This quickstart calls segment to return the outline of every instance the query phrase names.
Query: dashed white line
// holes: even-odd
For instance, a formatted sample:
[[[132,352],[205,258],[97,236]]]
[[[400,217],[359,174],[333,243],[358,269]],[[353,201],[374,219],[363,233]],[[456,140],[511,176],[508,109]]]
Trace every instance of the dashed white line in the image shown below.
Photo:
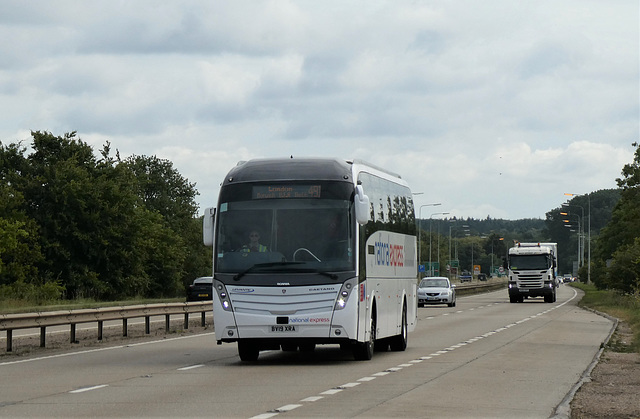
[[[176,370],[181,371],[185,371],[198,368],[204,367],[204,364],[196,364],[198,365],[193,365],[185,367],[179,368]]]
[[[320,400],[324,398],[323,396],[312,396],[301,400],[301,402],[314,402]]]
[[[326,391],[319,393],[322,395],[331,395],[336,394],[342,391],[343,391],[343,389],[339,389],[335,388],[335,389],[326,390]]]
[[[254,416],[251,418],[249,419],[268,419],[278,415],[279,412],[268,412],[270,413],[265,413],[258,415]]]
[[[295,409],[302,406],[301,404],[289,404],[276,409],[274,409],[278,412],[287,412]]]
[[[354,387],[364,382],[371,381],[378,377],[382,377],[391,373],[399,371],[406,367],[412,366],[425,360],[429,360],[437,356],[442,355],[464,346],[508,329],[529,320],[556,309],[566,304],[578,295],[574,292],[574,296],[565,302],[545,311],[486,333],[480,336],[477,336],[460,343],[422,357],[413,360],[408,363],[389,368],[386,370],[375,373],[370,376],[360,378],[354,383],[348,383],[338,387],[319,393],[322,395],[333,395],[341,392],[345,389]],[[261,415],[255,416],[250,419],[267,419],[272,417],[281,412],[292,410],[303,405],[296,404],[282,407]],[[321,396],[311,396],[300,401],[303,402],[313,402],[325,398]],[[498,303],[493,303],[486,306],[489,307]],[[442,316],[448,315],[451,313],[443,313]],[[425,319],[432,319],[435,317],[431,316]],[[485,306],[480,306],[479,309]]]
[[[76,394],[94,390],[106,387],[108,387],[109,386],[105,384],[103,385],[97,385],[95,386],[82,388],[70,391],[69,392],[69,393],[74,394]]]

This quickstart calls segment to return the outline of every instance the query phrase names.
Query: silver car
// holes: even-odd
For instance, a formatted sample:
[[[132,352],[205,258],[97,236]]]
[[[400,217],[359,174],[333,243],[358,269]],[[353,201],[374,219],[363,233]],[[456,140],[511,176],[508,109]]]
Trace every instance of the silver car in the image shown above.
[[[418,307],[422,307],[426,304],[446,304],[450,307],[456,307],[456,302],[455,285],[452,284],[447,277],[425,277],[420,282],[418,290]]]

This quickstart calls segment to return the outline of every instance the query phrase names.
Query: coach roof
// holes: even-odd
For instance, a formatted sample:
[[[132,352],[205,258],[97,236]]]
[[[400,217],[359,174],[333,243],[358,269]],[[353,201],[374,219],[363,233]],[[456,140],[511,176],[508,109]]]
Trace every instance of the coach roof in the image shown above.
[[[239,162],[235,167],[231,169],[224,180],[224,184],[270,180],[286,181],[313,180],[331,180],[352,181],[351,164],[344,160],[329,158],[279,158],[277,159],[257,159]]]

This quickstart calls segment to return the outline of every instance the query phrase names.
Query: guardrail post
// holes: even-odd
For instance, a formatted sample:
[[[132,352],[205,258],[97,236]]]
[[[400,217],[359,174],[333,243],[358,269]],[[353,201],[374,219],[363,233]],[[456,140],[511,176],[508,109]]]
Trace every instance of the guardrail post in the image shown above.
[[[127,318],[123,318],[123,337],[126,337],[127,335]]]
[[[170,316],[171,315],[167,314],[165,316],[165,331],[168,333],[170,330]]]
[[[12,352],[12,329],[7,329],[6,332],[7,345],[6,346],[6,352]]]
[[[44,326],[43,325],[40,329],[40,347],[43,348],[46,346],[46,341],[45,343],[46,337],[46,327]]]
[[[150,316],[145,316],[145,334],[150,334]]]
[[[188,329],[189,325],[189,314],[187,311],[184,315],[184,329]]]
[[[98,320],[98,339],[99,341],[103,340],[103,323],[105,323],[101,320]]]
[[[75,343],[76,341],[76,324],[72,323],[70,325],[70,343]]]
[[[206,315],[206,311],[203,311],[201,314],[201,326],[204,327],[205,327],[206,323],[206,318],[205,320]]]

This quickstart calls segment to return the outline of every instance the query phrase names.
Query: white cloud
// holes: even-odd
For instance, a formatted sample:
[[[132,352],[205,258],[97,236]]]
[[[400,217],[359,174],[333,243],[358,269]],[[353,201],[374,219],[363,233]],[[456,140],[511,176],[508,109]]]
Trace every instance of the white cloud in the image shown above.
[[[613,187],[623,165],[633,160],[632,142],[638,141],[640,102],[638,3],[631,0],[608,2],[589,0],[515,2],[507,0],[442,2],[398,1],[317,2],[309,0],[130,2],[6,1],[0,19],[0,88],[0,141],[9,142],[28,138],[28,130],[46,130],[58,135],[75,130],[98,149],[107,140],[124,155],[135,153],[170,159],[191,182],[197,182],[202,207],[215,203],[219,182],[236,161],[255,157],[315,155],[365,159],[401,174],[419,194],[416,203],[442,202],[442,209],[460,217],[503,218],[540,217],[561,203],[567,190],[582,193]]]

